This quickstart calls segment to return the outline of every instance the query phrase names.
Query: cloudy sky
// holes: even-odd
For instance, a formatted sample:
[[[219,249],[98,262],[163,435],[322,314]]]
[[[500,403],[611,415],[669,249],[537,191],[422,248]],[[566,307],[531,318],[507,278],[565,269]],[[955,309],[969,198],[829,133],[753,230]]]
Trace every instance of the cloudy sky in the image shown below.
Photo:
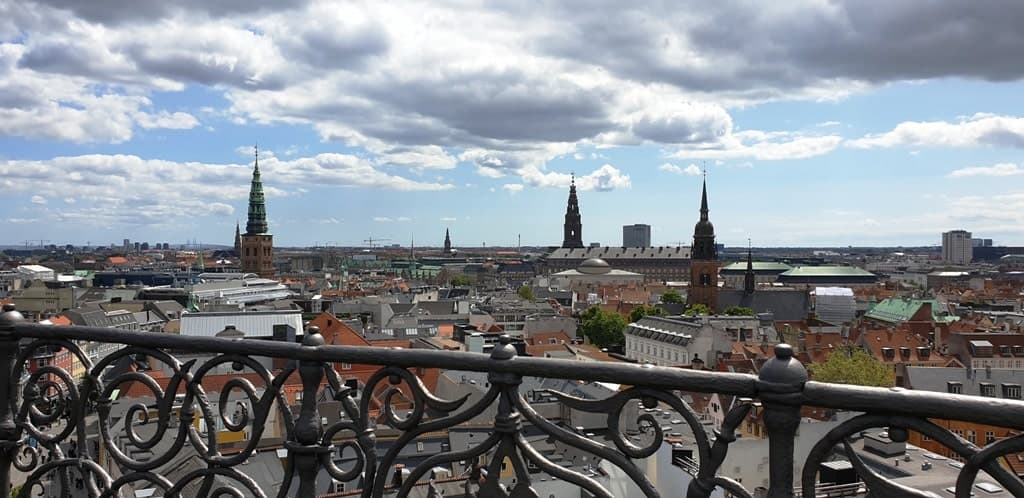
[[[651,223],[656,245],[688,241],[698,212],[701,168],[707,167],[712,215],[721,242],[737,245],[851,245],[938,244],[941,231],[962,227],[1001,243],[1024,245],[1024,30],[1024,1],[799,1],[639,2],[519,2],[431,1],[348,2],[277,0],[0,0],[0,234],[0,245],[41,238],[56,243],[107,243],[121,239],[230,244],[236,219],[244,224],[253,145],[258,142],[271,226],[277,245],[356,244],[369,237],[438,246],[449,226],[457,246],[514,245],[519,234],[526,245],[558,244],[570,173],[577,175],[586,242],[619,245],[622,224]]]

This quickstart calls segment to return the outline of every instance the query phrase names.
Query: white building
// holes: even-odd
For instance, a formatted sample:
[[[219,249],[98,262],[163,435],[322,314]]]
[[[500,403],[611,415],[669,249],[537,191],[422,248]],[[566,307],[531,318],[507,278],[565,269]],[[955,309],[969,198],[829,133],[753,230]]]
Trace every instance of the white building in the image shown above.
[[[762,326],[760,320],[754,317],[727,316],[681,317],[662,317],[648,316],[635,323],[629,324],[625,333],[625,356],[641,363],[648,363],[660,366],[690,366],[696,355],[708,367],[714,366],[718,353],[731,351],[732,343],[737,341],[776,342],[777,335],[773,325]]]
[[[304,333],[301,310],[289,310],[273,311],[206,312],[182,313],[180,324],[180,335],[210,337],[216,336],[230,326],[241,332],[246,338],[257,337],[277,337],[294,341],[295,335]]]
[[[21,265],[16,268],[15,271],[22,276],[22,280],[36,280],[51,281],[55,279],[55,271],[45,266],[37,265]]]
[[[954,264],[969,264],[973,258],[972,233],[964,230],[955,230],[942,233],[942,258],[944,262]]]
[[[817,318],[828,323],[836,325],[852,322],[855,317],[856,307],[856,300],[852,289],[844,287],[819,287],[815,289],[815,309]]]

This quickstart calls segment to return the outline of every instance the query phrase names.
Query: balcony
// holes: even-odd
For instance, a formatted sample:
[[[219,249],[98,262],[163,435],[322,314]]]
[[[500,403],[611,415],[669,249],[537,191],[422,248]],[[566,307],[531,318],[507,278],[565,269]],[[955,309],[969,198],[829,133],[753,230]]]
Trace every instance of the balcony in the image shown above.
[[[574,496],[662,496],[651,472],[646,462],[677,435],[666,432],[660,414],[689,429],[690,456],[671,455],[672,471],[685,477],[686,489],[671,489],[672,496],[790,497],[795,496],[936,496],[901,484],[877,471],[877,464],[861,456],[855,446],[901,444],[913,430],[945,445],[963,462],[949,461],[958,476],[949,490],[957,496],[1024,496],[1024,482],[1000,463],[1002,456],[1024,451],[1024,435],[978,447],[928,419],[958,420],[1024,430],[1024,401],[812,382],[788,345],[780,344],[757,376],[621,363],[588,362],[519,356],[507,337],[488,355],[462,352],[327,345],[316,327],[307,329],[300,343],[223,337],[193,337],[86,327],[52,327],[27,322],[9,305],[0,317],[0,361],[9,381],[0,385],[0,419],[0,493],[8,497],[13,474],[24,483],[21,496],[173,496],[482,496],[537,496],[552,483],[579,489]],[[721,468],[751,411],[761,409],[769,447],[764,470],[769,485],[748,488]],[[799,463],[794,448],[804,406],[856,412],[816,441]],[[416,374],[428,368],[468,372],[484,380],[479,395],[443,399],[428,390]],[[524,377],[593,381],[623,386],[600,400],[555,390],[521,392]],[[677,392],[715,393],[738,398],[709,437],[701,416]],[[606,420],[606,432],[600,436],[552,420],[553,414],[538,407],[552,400],[564,409]],[[818,483],[821,464],[835,461],[842,454],[863,482],[857,486]],[[70,350],[83,366],[79,379],[58,365],[27,369],[37,351]],[[342,374],[353,365],[379,365],[364,381],[350,382]],[[115,345],[95,361],[77,345],[89,342]],[[231,377],[217,388],[219,396],[208,396],[209,380],[216,374]],[[861,436],[867,431],[885,431],[881,444]],[[280,472],[273,489],[264,489],[259,483]],[[556,459],[542,448],[554,445],[564,449]],[[989,494],[983,487],[997,484],[1002,494]]]

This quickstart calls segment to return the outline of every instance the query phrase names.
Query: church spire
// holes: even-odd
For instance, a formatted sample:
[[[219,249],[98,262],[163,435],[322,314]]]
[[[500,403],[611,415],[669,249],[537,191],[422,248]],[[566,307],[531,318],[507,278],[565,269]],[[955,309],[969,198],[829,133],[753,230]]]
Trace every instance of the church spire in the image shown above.
[[[258,162],[258,144],[255,150],[255,164],[252,177],[248,208],[248,217],[246,235],[264,234],[269,232],[266,217],[265,199],[263,189]]]
[[[753,294],[756,287],[756,276],[754,272],[752,258],[752,251],[749,238],[748,241],[748,251],[747,266],[744,279],[744,290],[746,294]]]
[[[702,197],[700,211],[700,221],[709,221],[709,211],[707,198],[706,177],[706,171],[705,169],[702,190]]]
[[[239,222],[236,219],[236,228],[234,242],[234,248],[236,255],[241,255],[241,235]]]
[[[452,248],[449,229],[446,228],[444,243],[444,254],[451,254]]]
[[[572,173],[568,203],[565,216],[564,233],[562,248],[583,248],[582,235],[582,225],[575,182],[575,177]]]

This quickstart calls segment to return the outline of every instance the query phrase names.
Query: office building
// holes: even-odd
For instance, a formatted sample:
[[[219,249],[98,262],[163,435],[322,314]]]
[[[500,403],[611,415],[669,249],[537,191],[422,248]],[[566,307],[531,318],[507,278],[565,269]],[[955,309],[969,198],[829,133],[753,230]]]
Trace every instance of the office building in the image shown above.
[[[952,264],[969,264],[973,258],[972,234],[964,230],[955,230],[942,233],[942,258],[944,262]]]
[[[635,224],[633,225],[627,225],[623,226],[623,247],[651,247],[651,229],[650,225],[642,224]]]

